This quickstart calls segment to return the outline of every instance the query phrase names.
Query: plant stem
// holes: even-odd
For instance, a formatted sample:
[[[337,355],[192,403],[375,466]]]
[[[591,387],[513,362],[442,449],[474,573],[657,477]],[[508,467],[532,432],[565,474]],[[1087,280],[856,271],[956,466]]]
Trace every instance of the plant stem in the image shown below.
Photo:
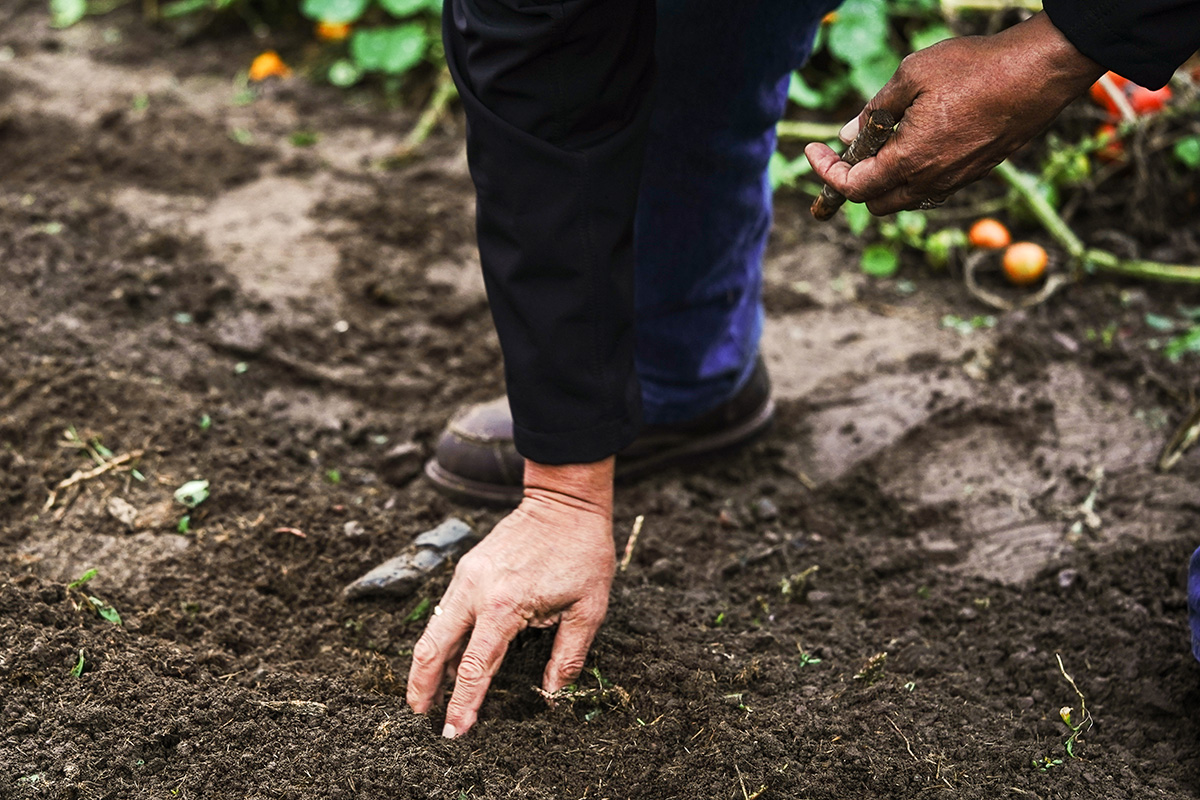
[[[1084,254],[1083,259],[1085,266],[1098,270],[1140,278],[1169,282],[1176,282],[1200,284],[1200,267],[1181,265],[1134,259],[1121,259],[1111,252],[1097,249],[1088,249]]]
[[[1083,257],[1086,247],[1037,189],[1036,179],[1017,169],[1006,160],[995,167],[994,172],[1006,182],[1023,200],[1031,212],[1053,237],[1074,259],[1078,260]]]
[[[842,125],[834,123],[827,123],[796,121],[779,121],[776,126],[777,136],[781,138],[794,138],[815,141],[823,141],[838,138]]]
[[[1158,281],[1200,284],[1200,267],[1173,264],[1137,259],[1122,259],[1108,251],[1087,247],[1039,192],[1035,178],[1005,161],[997,165],[994,172],[1019,195],[1031,212],[1052,236],[1069,254],[1073,260],[1080,263],[1087,269]]]
[[[438,82],[430,99],[417,122],[406,138],[402,150],[411,152],[424,143],[444,113],[448,105],[457,94],[452,78],[448,69],[444,69],[439,77]]]

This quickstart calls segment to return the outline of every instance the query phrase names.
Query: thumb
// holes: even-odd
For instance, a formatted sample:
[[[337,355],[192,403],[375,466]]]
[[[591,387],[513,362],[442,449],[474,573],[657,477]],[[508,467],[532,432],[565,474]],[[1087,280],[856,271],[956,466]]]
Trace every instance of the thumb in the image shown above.
[[[898,123],[905,112],[915,99],[919,91],[915,84],[909,79],[911,68],[906,67],[907,57],[890,79],[864,107],[858,116],[846,124],[839,132],[839,137],[843,143],[848,144],[855,139],[871,113],[878,109],[887,109]]]
[[[606,608],[588,609],[577,604],[563,613],[549,659],[543,675],[543,690],[551,694],[574,682],[582,671],[590,645],[604,618]]]

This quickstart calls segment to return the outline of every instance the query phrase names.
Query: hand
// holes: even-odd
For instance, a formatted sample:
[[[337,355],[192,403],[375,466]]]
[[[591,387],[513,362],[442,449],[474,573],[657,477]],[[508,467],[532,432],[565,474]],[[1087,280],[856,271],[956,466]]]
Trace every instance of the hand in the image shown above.
[[[594,464],[552,467],[526,462],[524,501],[458,563],[453,579],[414,650],[406,700],[415,713],[427,713],[440,691],[444,677],[455,683],[442,735],[450,739],[472,728],[488,688],[516,634],[530,625],[537,627],[559,626],[542,682],[545,692],[553,692],[573,682],[581,671],[591,643],[604,618],[615,567],[615,552],[611,529],[613,458]]]
[[[851,142],[871,111],[885,107],[900,122],[892,139],[874,156],[851,168],[823,143],[810,143],[804,151],[818,176],[850,200],[866,203],[871,213],[882,215],[917,207],[925,200],[939,202],[986,173],[1047,126],[1070,103],[1104,73],[1102,67],[1078,51],[1043,13],[993,36],[950,39],[906,57],[890,81],[840,133],[843,141]]]

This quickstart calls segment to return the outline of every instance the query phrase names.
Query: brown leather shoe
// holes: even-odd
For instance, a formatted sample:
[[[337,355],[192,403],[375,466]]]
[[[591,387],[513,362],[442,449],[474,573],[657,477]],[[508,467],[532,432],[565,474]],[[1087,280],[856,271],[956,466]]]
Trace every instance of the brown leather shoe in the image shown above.
[[[438,440],[434,456],[425,466],[425,474],[439,491],[463,503],[515,507],[522,498],[524,461],[514,446],[511,416],[506,398],[500,398],[466,408],[453,418]],[[770,380],[761,358],[750,379],[734,397],[696,420],[671,426],[647,426],[631,444],[617,455],[616,472],[617,479],[630,479],[658,469],[703,459],[743,445],[765,430],[771,424],[775,407],[770,395]]]

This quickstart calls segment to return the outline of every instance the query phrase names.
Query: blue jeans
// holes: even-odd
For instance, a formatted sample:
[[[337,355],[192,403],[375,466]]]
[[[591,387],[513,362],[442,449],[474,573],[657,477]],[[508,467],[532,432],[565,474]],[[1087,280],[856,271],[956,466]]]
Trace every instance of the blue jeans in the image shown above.
[[[772,216],[772,201],[765,170],[775,147],[774,126],[784,112],[790,72],[806,60],[822,16],[838,4],[838,0],[659,0],[656,48],[658,80],[638,204],[635,232],[636,364],[647,424],[669,424],[694,419],[737,393],[754,369],[763,323],[761,264]]]
[[[1188,600],[1189,616],[1192,635],[1192,651],[1195,658],[1200,662],[1200,548],[1194,552],[1190,562],[1188,582]]]

